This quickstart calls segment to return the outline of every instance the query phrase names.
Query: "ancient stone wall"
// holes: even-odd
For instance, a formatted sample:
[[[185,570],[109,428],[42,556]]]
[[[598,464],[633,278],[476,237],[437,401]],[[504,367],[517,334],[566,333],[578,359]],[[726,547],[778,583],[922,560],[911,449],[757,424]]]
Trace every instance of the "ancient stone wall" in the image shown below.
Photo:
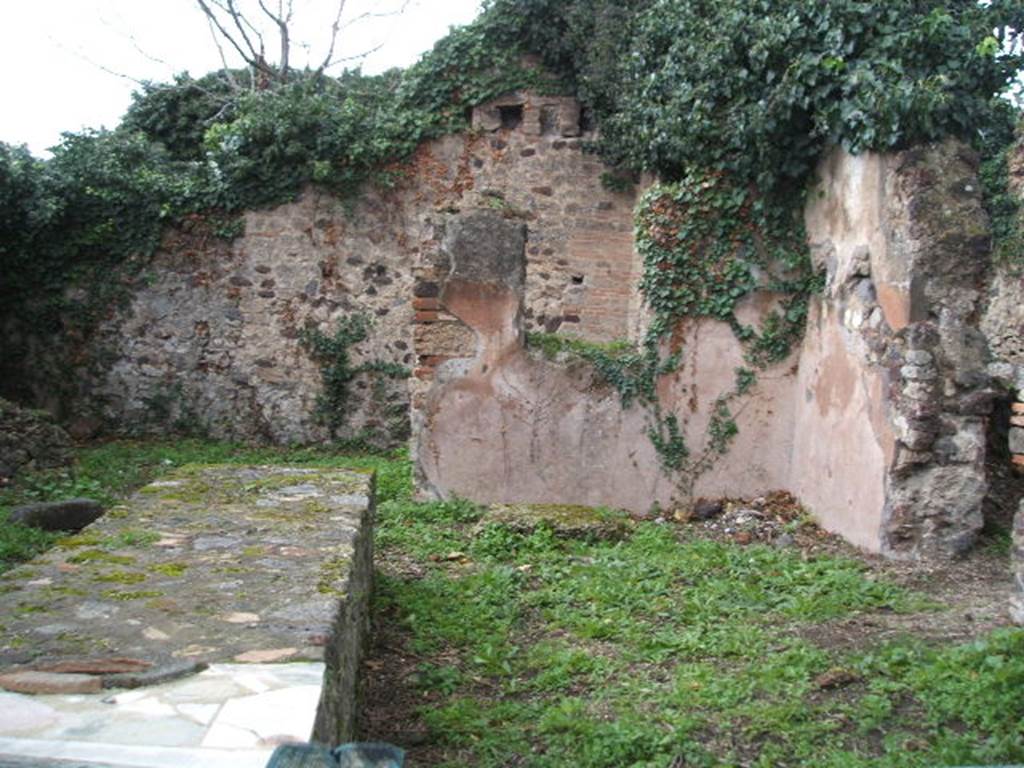
[[[804,345],[792,358],[761,375],[757,386],[732,408],[740,432],[725,455],[684,484],[665,477],[648,436],[651,415],[639,407],[623,408],[617,395],[582,361],[546,361],[522,345],[522,297],[504,270],[454,279],[477,252],[504,251],[503,264],[514,261],[519,241],[479,222],[483,213],[453,220],[432,268],[421,272],[415,289],[431,316],[416,332],[417,353],[439,353],[420,369],[413,401],[415,458],[421,491],[434,496],[458,495],[489,502],[566,502],[616,505],[644,512],[654,501],[664,506],[700,496],[735,496],[788,488],[798,493],[823,524],[867,549],[906,557],[959,554],[971,545],[982,524],[987,422],[996,393],[989,385],[985,341],[977,327],[981,283],[988,251],[988,231],[975,177],[976,158],[962,146],[949,142],[889,156],[835,154],[822,164],[818,194],[812,194],[807,216],[815,262],[828,273],[826,290],[814,300]],[[658,383],[662,410],[677,416],[693,458],[708,452],[710,412],[716,399],[730,390],[743,350],[726,323],[700,319],[678,328],[671,343],[683,352],[683,365]],[[772,294],[758,293],[740,307],[741,322],[756,324],[776,302]]]
[[[907,555],[962,552],[970,547],[982,525],[982,504],[987,488],[985,461],[987,422],[995,395],[986,372],[987,345],[977,327],[980,292],[988,259],[989,231],[975,174],[977,159],[960,144],[950,142],[888,156],[869,154],[853,157],[837,151],[826,160],[808,210],[808,230],[815,262],[828,271],[825,294],[816,302],[802,356],[795,457],[790,487],[820,515],[826,526],[869,548]]]
[[[1019,264],[996,263],[988,282],[987,301],[981,325],[988,340],[994,359],[998,362],[1020,367],[1024,372],[1024,271]],[[1024,139],[1017,142],[1008,159],[1009,188],[1019,198],[1024,199]],[[1016,389],[1024,389],[1015,382],[1009,382]],[[1024,376],[1019,383],[1024,384]],[[998,373],[1008,373],[1004,370]]]
[[[22,408],[0,397],[0,486],[5,484],[22,470],[28,471],[57,468],[69,465],[71,461],[71,440],[65,431],[53,423],[49,414]]]
[[[1015,592],[1011,600],[1010,610],[1011,620],[1019,626],[1024,626],[1024,502],[1022,502],[1015,517],[1011,543],[1012,551],[1011,556],[1012,570]]]
[[[309,189],[296,203],[245,214],[243,236],[227,244],[197,224],[169,233],[125,311],[116,312],[87,345],[72,351],[79,365],[66,380],[74,384],[61,403],[54,403],[52,382],[39,382],[36,395],[69,416],[78,435],[87,436],[98,431],[166,433],[170,429],[232,439],[307,442],[326,440],[329,432],[315,417],[321,370],[299,338],[308,325],[330,336],[341,319],[362,313],[375,321],[369,340],[354,349],[354,366],[372,359],[400,364],[412,370],[431,366],[443,352],[418,358],[413,353],[414,322],[432,323],[429,289],[413,298],[413,275],[439,244],[439,221],[463,207],[484,207],[525,222],[528,231],[524,321],[529,330],[565,333],[600,342],[628,336],[636,285],[632,233],[633,192],[609,192],[601,182],[607,168],[585,152],[579,105],[574,99],[515,93],[475,111],[473,132],[425,143],[400,172],[395,188],[372,190],[349,204]],[[408,427],[407,384],[362,378],[356,384],[353,411],[340,437],[383,434],[401,439]]]
[[[198,431],[220,438],[299,442],[326,439],[326,429],[314,419],[321,370],[299,339],[308,323],[330,335],[340,319],[361,312],[374,320],[370,340],[356,351],[356,363],[370,358],[408,364],[412,361],[406,340],[411,314],[407,297],[410,287],[406,255],[392,244],[404,234],[404,221],[377,195],[361,202],[359,214],[350,216],[338,201],[309,191],[297,203],[245,215],[245,235],[229,244],[210,236],[202,229],[172,233],[150,266],[151,282],[136,292],[127,311],[104,325],[92,342],[91,357],[110,361],[80,385],[78,415],[95,412],[103,423],[134,432],[162,431],[169,427]],[[404,383],[390,386],[375,403],[367,381],[356,384],[360,406],[353,417],[352,430],[388,428],[391,417],[401,425],[404,415]]]

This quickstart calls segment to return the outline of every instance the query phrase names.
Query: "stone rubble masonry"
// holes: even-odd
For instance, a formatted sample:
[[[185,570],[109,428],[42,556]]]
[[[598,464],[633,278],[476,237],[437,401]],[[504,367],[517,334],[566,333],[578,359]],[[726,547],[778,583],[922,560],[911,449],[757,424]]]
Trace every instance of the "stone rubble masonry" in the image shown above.
[[[826,526],[862,544],[894,556],[956,556],[971,547],[982,524],[982,503],[988,488],[985,463],[988,422],[997,393],[987,372],[988,348],[977,321],[990,237],[976,176],[977,158],[964,146],[949,140],[891,155],[865,154],[855,158],[838,151],[823,163],[820,186],[823,194],[813,198],[806,215],[814,260],[829,275],[824,296],[812,311],[812,323],[800,364],[808,400],[796,429],[809,435],[832,434],[831,441],[796,452],[792,490],[821,515]],[[815,359],[806,354],[816,337],[814,318],[826,318],[832,340]],[[848,501],[846,506],[834,503],[837,488]],[[871,498],[869,504],[857,501],[857,494]]]
[[[1012,464],[1019,477],[1024,474],[1024,403],[1016,402],[1011,405],[1010,423],[1008,441]]]
[[[1000,363],[1018,366],[1024,371],[1024,273],[1019,266],[1011,263],[996,263],[993,267],[993,273],[988,281],[986,301],[981,326],[988,340],[993,357]],[[1009,188],[1020,198],[1024,199],[1024,136],[1018,140],[1009,157]],[[1024,377],[1020,386],[1014,388],[1024,395]]]
[[[1018,466],[1024,465],[1024,403],[1012,403],[1012,410],[1010,419],[1009,440],[1009,449],[1012,456],[1014,464]]]
[[[68,465],[71,460],[71,439],[65,431],[54,423],[51,416],[44,412],[24,408],[0,397],[0,483],[12,478],[22,470],[52,469]]]
[[[812,196],[806,217],[814,262],[828,275],[825,292],[813,300],[804,344],[787,361],[760,375],[756,388],[733,410],[740,431],[725,455],[688,486],[664,476],[647,435],[648,424],[641,408],[623,409],[617,395],[589,366],[574,360],[548,361],[524,348],[518,330],[529,315],[530,241],[524,254],[516,237],[449,239],[419,267],[414,295],[439,299],[415,337],[420,361],[413,397],[414,460],[420,493],[433,497],[465,496],[481,502],[605,504],[643,512],[655,501],[663,507],[696,498],[762,494],[782,487],[797,493],[826,528],[871,551],[904,558],[955,557],[971,547],[982,524],[982,503],[988,488],[985,464],[988,423],[998,391],[987,371],[988,349],[977,326],[989,235],[975,174],[977,159],[970,150],[950,140],[891,155],[834,153],[821,164],[819,194]],[[684,353],[679,369],[658,382],[662,409],[676,414],[693,457],[707,450],[710,413],[716,397],[730,391],[744,351],[727,324],[704,319],[681,326],[672,339]],[[526,261],[526,297],[510,277],[454,281],[462,245],[488,252],[504,248],[503,262]],[[745,300],[737,311],[743,324],[759,324],[779,299],[764,291]],[[463,212],[451,215],[448,232],[472,231],[465,220],[484,214]]]
[[[427,275],[447,211],[487,207],[526,224],[528,231],[524,324],[526,330],[564,333],[599,342],[628,336],[637,278],[632,236],[634,193],[606,191],[601,180],[608,168],[585,151],[579,104],[571,98],[515,93],[474,111],[474,131],[424,143],[401,169],[402,179],[394,189],[371,189],[347,204],[310,188],[291,204],[245,213],[243,236],[227,244],[196,224],[168,234],[126,309],[115,313],[85,348],[70,351],[80,363],[67,379],[72,390],[60,407],[83,438],[99,431],[164,434],[171,430],[190,431],[223,439],[301,443],[325,441],[329,434],[314,416],[321,371],[300,343],[300,332],[308,323],[331,335],[339,319],[363,312],[375,321],[369,340],[354,349],[353,365],[372,359],[401,364],[421,379],[472,342],[472,334],[439,309]],[[373,381],[356,382],[357,406],[341,438],[382,431],[400,440],[408,430],[408,382],[386,381],[375,399]],[[38,387],[41,402],[54,386],[44,381]],[[432,342],[419,343],[429,328]]]

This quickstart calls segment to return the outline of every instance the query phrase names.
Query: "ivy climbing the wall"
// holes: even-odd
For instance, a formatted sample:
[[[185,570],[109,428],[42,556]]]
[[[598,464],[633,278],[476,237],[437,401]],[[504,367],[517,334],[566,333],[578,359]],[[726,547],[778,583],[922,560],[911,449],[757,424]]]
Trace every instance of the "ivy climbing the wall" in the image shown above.
[[[636,239],[645,266],[641,288],[654,317],[638,352],[611,360],[584,354],[622,394],[624,405],[638,400],[648,411],[651,437],[665,471],[678,479],[682,497],[692,498],[693,483],[728,447],[738,432],[734,415],[764,369],[785,359],[804,330],[809,298],[821,280],[811,270],[801,219],[811,174],[827,148],[840,144],[851,151],[892,150],[952,135],[989,148],[986,191],[1001,248],[1016,249],[1017,205],[1005,186],[1007,103],[999,98],[1022,68],[1018,31],[1024,29],[1024,5],[1013,0],[974,3],[904,0],[883,3],[858,0],[775,2],[771,0],[654,0],[630,2],[617,39],[600,38],[574,53],[549,43],[553,35],[582,39],[595,22],[579,13],[589,2],[537,3],[526,0],[497,0],[495,5],[521,15],[524,39],[545,51],[548,66],[562,67],[590,101],[602,131],[595,149],[620,172],[653,172],[662,180],[642,198],[636,213]],[[700,446],[687,446],[684,426],[657,401],[655,382],[682,350],[673,347],[681,323],[711,317],[730,324],[745,350],[745,365],[736,371],[735,386],[708,402],[709,424]],[[756,328],[743,325],[736,316],[737,304],[755,290],[770,292],[779,304]],[[540,5],[549,8],[545,24],[528,11]],[[598,2],[594,16],[616,13]]]
[[[449,34],[411,68],[373,76],[348,71],[338,77],[298,72],[271,88],[252,91],[232,89],[221,72],[194,79],[185,73],[170,83],[151,83],[140,89],[122,124],[115,129],[66,134],[48,161],[32,157],[25,148],[0,143],[0,268],[6,276],[0,283],[0,325],[13,318],[38,332],[66,333],[68,320],[74,320],[76,339],[84,335],[131,294],[132,286],[168,228],[201,219],[210,221],[211,229],[230,236],[239,230],[227,225],[240,211],[292,201],[306,185],[315,184],[346,199],[358,195],[365,184],[391,185],[401,176],[403,163],[422,141],[468,128],[469,107],[515,89],[565,90],[537,68],[523,66],[507,17],[497,13]],[[8,353],[0,367],[12,366],[8,380],[16,380],[17,361]]]
[[[738,432],[733,410],[755,386],[758,372],[786,359],[803,332],[808,300],[816,285],[802,223],[802,195],[767,202],[752,183],[720,170],[703,171],[691,170],[676,182],[656,184],[641,198],[636,210],[636,244],[644,266],[640,287],[652,316],[642,347],[641,364],[633,367],[640,380],[629,389],[642,393],[640,401],[648,410],[650,437],[665,472],[675,478],[681,502],[692,500],[694,484],[727,450]],[[666,413],[657,396],[656,379],[674,369],[681,353],[674,333],[687,322],[709,318],[728,323],[745,349],[745,366],[736,369],[734,388],[718,394],[708,406],[708,426],[700,446],[690,447],[676,413]],[[738,304],[755,291],[769,292],[779,304],[763,318],[759,327],[744,325],[737,316]]]
[[[655,184],[642,197],[636,209],[636,245],[644,266],[640,287],[652,316],[645,336],[637,349],[616,345],[595,345],[572,340],[556,343],[557,337],[531,337],[531,344],[547,353],[564,352],[591,362],[598,374],[618,391],[624,407],[640,404],[648,414],[648,432],[665,472],[676,479],[681,497],[691,499],[694,482],[726,452],[738,432],[733,410],[755,386],[759,372],[786,359],[803,334],[809,298],[816,286],[802,222],[802,196],[768,205],[750,182],[739,183],[727,172],[693,170],[676,182]],[[677,415],[666,411],[658,396],[657,379],[676,370],[682,353],[676,332],[688,322],[711,318],[727,323],[745,348],[745,365],[736,370],[733,389],[718,394],[708,405],[708,427],[700,446],[689,446]],[[765,291],[776,297],[777,308],[767,313],[757,328],[744,325],[737,316],[738,305],[754,291]]]
[[[204,217],[215,231],[229,232],[232,214],[290,200],[311,183],[345,196],[357,196],[366,183],[392,184],[419,142],[467,128],[470,107],[520,88],[577,93],[601,131],[592,148],[610,165],[609,183],[648,171],[663,181],[639,209],[638,235],[650,264],[643,282],[656,317],[652,334],[627,361],[597,363],[633,398],[645,398],[672,358],[660,359],[658,339],[679,318],[711,316],[730,322],[747,346],[749,371],[783,358],[802,324],[812,277],[796,244],[800,239],[797,218],[809,177],[825,149],[838,143],[853,151],[890,150],[951,135],[992,147],[985,188],[1001,241],[1016,249],[1016,206],[998,169],[1000,151],[993,142],[1005,126],[1006,104],[998,98],[1021,70],[1024,5],[1018,0],[971,2],[931,0],[490,0],[475,23],[453,31],[411,68],[374,76],[296,72],[264,89],[238,92],[223,72],[141,88],[124,122],[116,130],[67,135],[49,161],[32,158],[22,147],[0,146],[0,324],[16,318],[36,329],[67,333],[73,318],[75,343],[125,295],[168,227]],[[743,329],[734,318],[734,304],[755,287],[780,292],[784,304],[760,329]],[[666,447],[678,443],[667,421],[659,418],[658,438]],[[7,354],[3,364],[17,368],[17,355]]]
[[[371,382],[371,395],[379,398],[384,396],[383,387],[379,386],[385,379],[405,379],[410,375],[409,370],[399,364],[377,360],[370,360],[356,365],[352,359],[352,348],[370,338],[371,323],[367,315],[358,314],[339,320],[333,335],[326,335],[314,325],[307,325],[301,332],[299,341],[321,368],[322,391],[317,395],[316,414],[320,422],[328,428],[331,438],[337,438],[358,405],[353,386],[359,377],[368,377]]]

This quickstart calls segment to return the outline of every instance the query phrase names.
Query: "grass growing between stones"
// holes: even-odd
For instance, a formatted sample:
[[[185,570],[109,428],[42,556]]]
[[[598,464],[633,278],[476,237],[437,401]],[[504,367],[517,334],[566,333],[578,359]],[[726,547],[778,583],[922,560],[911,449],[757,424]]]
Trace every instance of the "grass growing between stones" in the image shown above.
[[[907,635],[894,640],[833,644],[814,642],[814,627],[846,617],[940,611],[944,608],[875,577],[858,561],[754,545],[746,547],[702,539],[679,527],[644,523],[619,543],[560,540],[544,529],[522,536],[499,525],[479,528],[480,510],[465,502],[419,504],[399,498],[380,504],[375,639],[365,737],[391,739],[409,748],[416,765],[473,766],[836,766],[927,766],[1024,762],[1024,631],[1000,630],[970,645],[944,645]]]

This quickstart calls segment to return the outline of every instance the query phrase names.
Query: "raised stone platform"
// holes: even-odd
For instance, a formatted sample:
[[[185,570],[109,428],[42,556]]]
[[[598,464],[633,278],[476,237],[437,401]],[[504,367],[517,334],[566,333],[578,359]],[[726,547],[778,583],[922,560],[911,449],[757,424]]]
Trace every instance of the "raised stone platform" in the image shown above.
[[[354,729],[356,680],[368,623],[368,603],[372,579],[373,475],[349,470],[215,466],[185,468],[147,487],[83,531],[32,562],[6,574],[0,582],[0,687],[14,694],[111,696],[101,691],[163,684],[215,664],[324,664],[313,736],[330,745],[351,739]],[[6,740],[0,740],[0,754],[18,754]],[[9,735],[0,721],[0,737]]]

